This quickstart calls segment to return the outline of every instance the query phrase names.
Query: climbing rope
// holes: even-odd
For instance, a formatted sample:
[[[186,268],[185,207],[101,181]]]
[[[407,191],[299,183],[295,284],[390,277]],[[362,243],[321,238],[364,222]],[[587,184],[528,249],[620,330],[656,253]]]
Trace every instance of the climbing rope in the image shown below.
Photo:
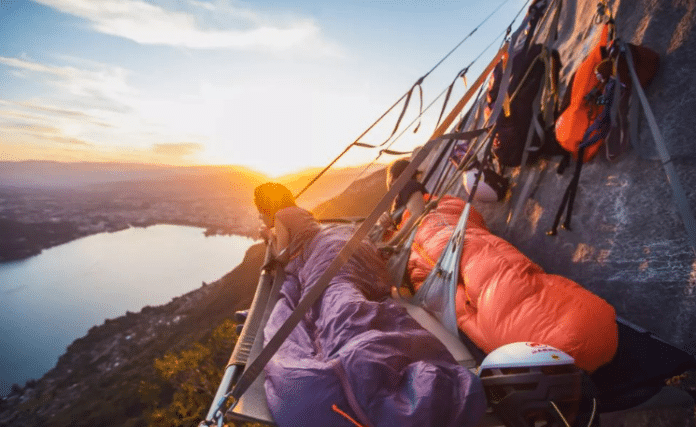
[[[380,159],[383,154],[392,155],[402,155],[411,154],[413,151],[398,151],[390,149],[414,124],[418,120],[446,93],[446,97],[439,117],[435,125],[439,125],[441,119],[444,112],[454,84],[458,78],[466,74],[471,67],[502,37],[501,47],[505,42],[506,38],[510,34],[513,23],[531,0],[529,0],[517,13],[508,27],[500,33],[484,48],[480,52],[466,67],[459,72],[453,82],[436,97],[431,102],[419,115],[415,118],[388,144],[386,148],[380,149],[376,157],[367,165],[360,172],[346,187],[346,188],[353,184],[358,180]],[[373,146],[357,142],[352,145],[369,148],[377,148],[380,146]],[[474,105],[479,100],[479,95],[475,98]],[[323,171],[316,177],[318,178],[325,171]],[[343,155],[349,147],[340,155]],[[308,187],[313,183],[310,183],[306,186]],[[361,137],[367,133],[365,131]],[[329,167],[336,162],[334,161]]]
[[[399,124],[404,114],[412,93],[415,88],[420,86],[424,79],[432,73],[437,68],[474,33],[496,12],[505,4],[511,0],[504,0],[496,9],[480,23],[452,49],[434,66],[424,75],[418,79],[410,89],[405,93],[374,122],[351,143],[334,159],[323,169],[301,190],[294,196],[297,199],[303,194],[341,158],[352,148],[356,146],[367,148],[374,148],[383,146],[391,139],[398,129]],[[390,113],[403,99],[407,99],[401,113],[396,125],[389,138],[384,142],[378,146],[372,146],[359,141]],[[522,11],[531,0],[527,0],[525,4],[515,16],[508,27],[508,33],[513,24]]]

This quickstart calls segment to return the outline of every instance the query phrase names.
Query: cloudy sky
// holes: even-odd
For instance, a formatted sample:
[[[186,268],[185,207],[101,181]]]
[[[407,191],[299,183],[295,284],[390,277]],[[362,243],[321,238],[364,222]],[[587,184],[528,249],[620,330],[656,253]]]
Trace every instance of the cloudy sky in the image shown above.
[[[326,165],[492,12],[499,10],[424,81],[423,105],[431,103],[474,58],[485,52],[470,70],[468,81],[473,81],[500,45],[502,34],[526,0],[443,0],[435,1],[389,0],[297,0],[292,2],[217,0],[0,0],[0,160],[50,159],[64,161],[112,161],[175,164],[241,164],[271,175],[289,173],[302,168]],[[391,147],[396,150],[409,150],[425,141],[434,128],[443,98],[437,100],[415,136],[409,131]],[[363,139],[378,144],[388,137],[400,111],[396,111]],[[376,158],[375,150],[352,149],[343,164],[365,163]],[[408,110],[417,112],[419,103],[417,92]],[[463,94],[465,83],[458,81],[454,96]],[[414,118],[408,115],[402,127]]]

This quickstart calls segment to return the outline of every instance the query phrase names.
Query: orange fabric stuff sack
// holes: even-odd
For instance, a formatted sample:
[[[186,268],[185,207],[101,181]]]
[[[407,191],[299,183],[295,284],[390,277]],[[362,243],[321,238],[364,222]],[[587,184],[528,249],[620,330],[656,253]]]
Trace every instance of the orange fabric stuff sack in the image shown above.
[[[480,214],[472,209],[468,222],[461,260],[459,283],[456,294],[456,311],[458,328],[486,353],[506,344],[523,341],[533,341],[557,347],[575,358],[577,366],[591,372],[612,359],[617,349],[618,333],[614,308],[604,300],[567,278],[546,273],[509,243],[489,232]],[[465,204],[460,198],[443,199],[436,210],[426,216],[417,232],[408,265],[409,276],[416,289],[421,285],[441,253],[454,229]]]
[[[584,99],[594,88],[598,87],[599,81],[595,73],[596,68],[606,56],[606,50],[609,26],[605,24],[598,42],[589,53],[587,57],[580,65],[576,71],[570,87],[566,89],[571,91],[570,104],[556,120],[555,131],[557,142],[577,159],[578,149],[586,130],[601,111],[600,107]],[[594,157],[602,145],[601,141],[586,148],[583,162],[587,162]]]

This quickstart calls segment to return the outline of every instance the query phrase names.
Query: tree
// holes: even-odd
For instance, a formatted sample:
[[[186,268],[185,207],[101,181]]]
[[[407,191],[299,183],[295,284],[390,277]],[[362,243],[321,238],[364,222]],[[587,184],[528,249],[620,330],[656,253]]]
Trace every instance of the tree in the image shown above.
[[[236,326],[232,320],[227,319],[214,330],[205,344],[197,342],[188,348],[178,352],[171,352],[154,361],[154,365],[160,380],[160,384],[151,384],[141,383],[139,391],[142,399],[151,403],[152,409],[148,416],[148,427],[196,426],[203,420],[222,376],[224,367],[221,361],[237,341]],[[167,399],[167,389],[174,391]]]

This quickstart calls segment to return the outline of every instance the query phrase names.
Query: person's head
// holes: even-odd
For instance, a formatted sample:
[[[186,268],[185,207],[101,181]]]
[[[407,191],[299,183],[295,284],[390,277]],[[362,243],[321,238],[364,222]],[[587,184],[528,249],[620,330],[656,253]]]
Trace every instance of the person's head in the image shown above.
[[[391,163],[387,169],[387,187],[390,187],[393,183],[402,173],[409,165],[410,161],[406,158],[402,158],[395,161]],[[416,170],[412,176],[413,180],[417,178],[419,172]]]
[[[294,197],[288,188],[278,183],[269,182],[260,185],[254,189],[254,202],[261,216],[261,218],[268,227],[272,227],[274,224],[275,213],[284,208],[292,206],[296,206]]]

